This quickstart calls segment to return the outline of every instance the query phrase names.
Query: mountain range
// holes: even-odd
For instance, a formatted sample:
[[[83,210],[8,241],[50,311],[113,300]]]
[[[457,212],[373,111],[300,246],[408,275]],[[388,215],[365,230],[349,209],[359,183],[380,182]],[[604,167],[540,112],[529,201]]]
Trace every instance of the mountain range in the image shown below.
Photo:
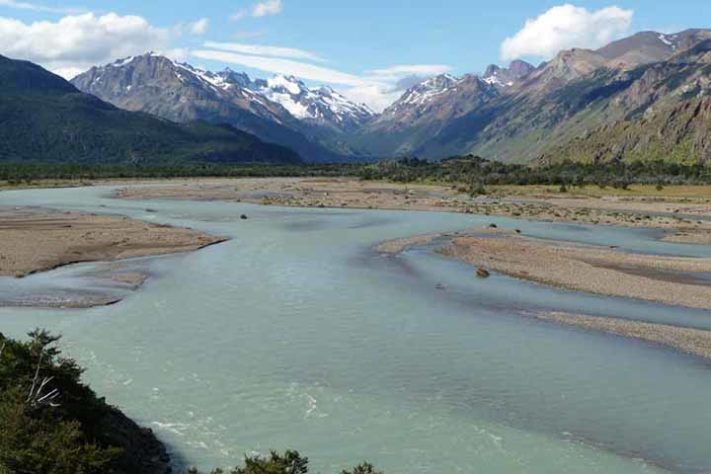
[[[566,159],[603,160],[634,158],[707,159],[710,153],[706,115],[709,99],[709,57],[711,29],[693,29],[674,34],[641,32],[595,50],[577,49],[561,51],[556,57],[535,67],[519,59],[506,67],[490,65],[483,74],[445,75],[428,78],[406,90],[398,100],[378,114],[327,87],[310,88],[295,77],[283,76],[256,80],[228,69],[212,73],[150,53],[89,70],[71,81],[76,87],[124,109],[145,112],[178,122],[200,119],[214,123],[228,123],[268,141],[290,147],[310,161],[335,161],[403,156],[416,156],[433,159],[470,153],[504,161],[524,162]]]
[[[0,159],[19,153],[17,137],[25,137],[32,156],[75,154],[73,158],[112,160],[180,159],[218,161],[278,161],[337,162],[411,156],[433,159],[468,154],[509,162],[549,162],[563,160],[602,161],[636,159],[660,159],[680,161],[711,161],[711,29],[693,29],[674,34],[641,32],[594,50],[568,49],[536,67],[518,59],[506,67],[491,65],[481,74],[443,75],[427,78],[407,89],[400,98],[379,114],[328,87],[310,87],[293,75],[256,79],[230,69],[211,72],[152,53],[121,59],[81,74],[68,83],[36,66],[3,58],[0,62],[0,133],[9,140],[0,146]]]
[[[216,73],[196,68],[153,53],[122,59],[106,66],[93,68],[73,79],[72,83],[81,90],[127,110],[144,112],[177,122],[202,120],[217,124],[226,123],[253,134],[266,141],[289,147],[312,161],[345,161],[349,151],[323,144],[327,139],[357,128],[370,119],[372,113],[367,107],[354,104],[328,87],[311,90],[294,77],[279,76],[266,80],[252,80],[245,74],[226,69]]]
[[[701,112],[688,114],[688,123],[680,124],[679,110],[705,110],[711,97],[709,82],[711,63],[711,30],[689,30],[673,35],[644,32],[613,43],[596,51],[580,49],[562,51],[554,58],[536,68],[513,64],[516,74],[493,66],[484,76],[436,77],[416,86],[360,132],[353,140],[375,144],[377,154],[412,155],[434,158],[471,153],[503,161],[528,162],[539,160],[579,159],[588,161],[633,158],[692,159],[709,159],[711,152],[708,130],[709,124]],[[677,130],[673,138],[665,132],[670,128]]]
[[[202,121],[179,124],[141,112],[128,112],[81,91],[65,80],[30,62],[14,60],[0,56],[0,162],[34,161],[39,162],[69,162],[110,164],[237,163],[267,162],[272,163],[297,163],[301,161],[300,155],[287,148],[263,142],[254,136],[228,125],[213,125]]]

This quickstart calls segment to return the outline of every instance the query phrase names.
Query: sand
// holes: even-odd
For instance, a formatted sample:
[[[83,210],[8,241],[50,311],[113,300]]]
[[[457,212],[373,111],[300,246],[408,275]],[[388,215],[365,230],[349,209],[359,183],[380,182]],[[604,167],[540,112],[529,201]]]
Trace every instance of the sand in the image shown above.
[[[552,286],[598,294],[633,298],[686,307],[711,309],[711,284],[702,274],[711,272],[711,258],[666,257],[626,252],[590,245],[555,242],[521,236],[510,230],[502,229],[474,229],[456,234],[423,235],[381,243],[376,250],[387,253],[398,253],[412,246],[430,242],[437,238],[448,238],[449,242],[437,251],[441,254],[467,262],[475,267],[498,272],[513,277]]]
[[[631,338],[675,348],[683,352],[705,358],[711,359],[711,331],[660,324],[614,318],[579,315],[564,313],[549,313],[536,316],[537,318],[562,324],[574,326],[590,330],[602,331],[608,333]]]
[[[241,178],[237,179],[209,179],[175,180],[158,185],[122,188],[117,196],[128,199],[173,199],[237,201],[269,205],[312,207],[444,211],[515,217],[539,220],[666,229],[669,233],[666,239],[671,241],[706,244],[711,243],[711,198],[707,197],[675,195],[670,187],[669,196],[650,196],[640,195],[620,196],[574,195],[570,193],[530,192],[529,187],[495,187],[492,195],[472,197],[460,191],[458,187],[430,184],[404,184],[376,181],[366,181],[350,178]]]
[[[0,275],[20,277],[74,263],[96,261],[110,261],[128,258],[168,254],[195,250],[224,241],[226,239],[210,236],[194,230],[147,223],[123,217],[84,214],[72,212],[66,213],[32,208],[0,209]],[[133,284],[137,284],[141,279],[135,276],[130,278],[123,276]]]

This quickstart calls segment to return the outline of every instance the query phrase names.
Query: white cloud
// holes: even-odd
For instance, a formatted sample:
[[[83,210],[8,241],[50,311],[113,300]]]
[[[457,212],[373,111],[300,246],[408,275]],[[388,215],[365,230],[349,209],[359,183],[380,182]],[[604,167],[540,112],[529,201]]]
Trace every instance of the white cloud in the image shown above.
[[[202,36],[207,33],[210,25],[210,20],[207,18],[202,18],[195,21],[189,22],[182,22],[177,24],[172,27],[171,31],[172,35],[178,37],[184,35]]]
[[[191,34],[196,35],[203,35],[208,32],[209,24],[209,18],[202,18],[194,22],[189,25],[189,30]]]
[[[324,67],[290,59],[265,56],[256,56],[216,50],[204,49],[192,51],[192,55],[198,58],[240,65],[276,74],[293,75],[305,80],[353,86],[358,86],[366,84],[366,80],[358,76]]]
[[[205,42],[204,46],[208,48],[244,54],[264,56],[277,57],[308,60],[320,62],[324,60],[316,54],[308,51],[293,48],[262,45],[238,43]]]
[[[414,76],[427,77],[447,73],[451,71],[451,67],[446,65],[428,64],[421,65],[396,65],[385,68],[370,70],[368,74],[379,78],[391,80],[398,80],[405,77]]]
[[[256,17],[261,17],[271,15],[275,15],[281,13],[283,6],[281,0],[265,0],[258,3],[254,6],[252,14]]]
[[[0,0],[0,6],[3,6],[20,10],[24,10],[40,12],[63,13],[76,12],[78,9],[66,8],[56,8],[38,4],[28,2],[12,0]]]
[[[30,60],[67,78],[71,77],[95,65],[111,62],[116,59],[147,52],[151,50],[169,55],[177,59],[188,57],[186,51],[170,48],[171,41],[185,32],[193,34],[199,34],[207,30],[208,22],[201,20],[171,28],[162,28],[154,26],[140,16],[123,16],[113,13],[97,16],[94,12],[76,15],[67,15],[55,22],[49,21],[41,21],[26,23],[16,19],[0,17],[0,50],[3,54],[14,58]]]
[[[376,84],[366,84],[366,85],[340,89],[337,91],[356,103],[363,103],[369,106],[374,111],[381,112],[399,98],[405,92],[401,88],[388,84]]]
[[[281,0],[264,0],[257,3],[250,8],[240,9],[229,18],[234,21],[237,21],[249,16],[257,18],[267,16],[280,14],[284,8]]]
[[[565,4],[552,8],[535,18],[527,20],[524,27],[513,36],[505,39],[501,46],[501,58],[506,61],[527,56],[534,56],[546,58],[551,58],[561,50],[575,47],[590,48],[596,48],[606,44],[628,32],[632,21],[633,11],[613,6],[592,11],[569,4]]]
[[[249,10],[247,9],[241,9],[236,12],[230,16],[230,20],[234,21],[238,21],[248,16],[249,16]]]
[[[203,49],[191,51],[191,55],[196,58],[241,66],[273,74],[293,75],[307,81],[332,85],[352,100],[366,104],[376,111],[381,111],[399,97],[404,90],[403,79],[415,76],[426,77],[451,71],[451,67],[444,65],[398,65],[367,71],[362,74],[353,74],[311,63],[308,61],[324,61],[317,54],[293,48],[246,44],[206,42]]]

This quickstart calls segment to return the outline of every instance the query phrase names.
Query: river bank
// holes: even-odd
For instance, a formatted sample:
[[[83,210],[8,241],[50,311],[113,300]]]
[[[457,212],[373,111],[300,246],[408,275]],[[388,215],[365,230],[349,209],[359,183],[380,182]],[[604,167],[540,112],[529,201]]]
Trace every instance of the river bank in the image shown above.
[[[670,347],[686,353],[711,360],[711,331],[705,330],[614,318],[582,315],[555,312],[536,315],[538,319],[589,330],[598,331]]]
[[[193,251],[222,242],[223,238],[212,236],[190,229],[148,223],[124,217],[57,211],[26,207],[22,208],[0,208],[0,276],[19,278],[77,263],[94,262],[115,262],[130,258],[154,256]],[[0,299],[0,304],[15,306],[25,306],[85,308],[113,304],[122,299],[111,291],[101,292],[90,292],[48,293],[40,289],[26,294],[11,294]],[[136,290],[145,282],[149,275],[141,269],[130,269],[116,263],[95,274],[94,278],[118,289]]]
[[[376,250],[386,253],[395,254],[415,245],[422,245],[441,237],[448,240],[436,251],[443,255],[461,260],[487,271],[491,270],[513,277],[556,287],[610,296],[633,298],[673,305],[707,309],[711,308],[711,292],[705,275],[711,272],[711,259],[661,256],[623,252],[616,249],[587,245],[547,241],[518,235],[514,230],[492,229],[473,229],[453,234],[430,234],[381,243]]]
[[[196,250],[225,240],[192,230],[148,223],[123,217],[119,217],[56,211],[32,208],[0,209],[0,275],[20,277],[74,263],[97,261],[111,261],[128,258],[161,255]]]
[[[182,201],[127,201],[107,199],[108,188],[13,192],[6,201],[19,206],[51,201],[57,208],[120,214],[194,228],[233,238],[231,242],[182,257],[121,262],[146,267],[158,277],[119,305],[83,311],[54,311],[2,308],[3,331],[16,337],[37,326],[65,334],[67,346],[87,370],[85,380],[142,424],[153,428],[177,458],[176,465],[227,466],[242,455],[267,446],[281,448],[300,438],[299,449],[314,456],[316,471],[340,470],[366,456],[390,472],[465,471],[473,464],[496,473],[527,469],[533,472],[653,472],[656,465],[675,471],[707,469],[708,426],[698,413],[709,413],[707,365],[672,351],[533,319],[526,311],[565,311],[572,314],[594,314],[595,303],[605,305],[604,314],[690,325],[704,312],[685,308],[666,308],[643,302],[560,291],[495,276],[487,280],[477,280],[472,267],[432,255],[428,247],[391,259],[368,250],[382,241],[402,236],[457,232],[475,224],[522,230],[521,234],[561,241],[597,241],[656,252],[708,256],[705,247],[671,245],[653,240],[658,233],[616,228],[558,225],[485,218],[446,212],[352,212]],[[57,278],[77,288],[94,280],[73,279],[78,272],[103,268],[104,264],[74,266],[20,280],[28,283]]]
[[[711,243],[711,200],[706,193],[711,193],[711,186],[669,188],[659,192],[647,186],[636,191],[583,189],[564,193],[556,192],[549,187],[508,186],[492,187],[487,195],[471,196],[458,187],[433,184],[405,184],[376,181],[365,181],[349,178],[242,178],[237,179],[211,179],[173,180],[157,185],[132,186],[119,189],[116,196],[126,199],[151,199],[216,200],[296,207],[315,207],[459,212],[484,215],[503,216],[547,221],[635,227],[659,228],[668,231],[665,240],[677,242],[705,244]]]

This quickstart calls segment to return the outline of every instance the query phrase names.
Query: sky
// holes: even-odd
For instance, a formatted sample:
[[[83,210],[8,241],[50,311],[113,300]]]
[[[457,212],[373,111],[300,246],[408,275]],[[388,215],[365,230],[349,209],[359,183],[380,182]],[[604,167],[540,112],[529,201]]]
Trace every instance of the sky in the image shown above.
[[[0,0],[0,53],[11,58],[31,60],[68,79],[92,66],[106,64],[123,57],[154,51],[205,69],[218,70],[227,67],[259,77],[291,73],[311,85],[327,84],[352,99],[380,111],[417,80],[441,73],[457,75],[482,72],[488,64],[506,64],[516,58],[537,64],[554,56],[559,50],[574,47],[595,48],[638,31],[651,30],[669,33],[693,27],[711,27],[711,0],[579,1],[571,4],[560,1],[489,0],[485,2],[464,0],[205,0],[201,2],[174,0]]]

